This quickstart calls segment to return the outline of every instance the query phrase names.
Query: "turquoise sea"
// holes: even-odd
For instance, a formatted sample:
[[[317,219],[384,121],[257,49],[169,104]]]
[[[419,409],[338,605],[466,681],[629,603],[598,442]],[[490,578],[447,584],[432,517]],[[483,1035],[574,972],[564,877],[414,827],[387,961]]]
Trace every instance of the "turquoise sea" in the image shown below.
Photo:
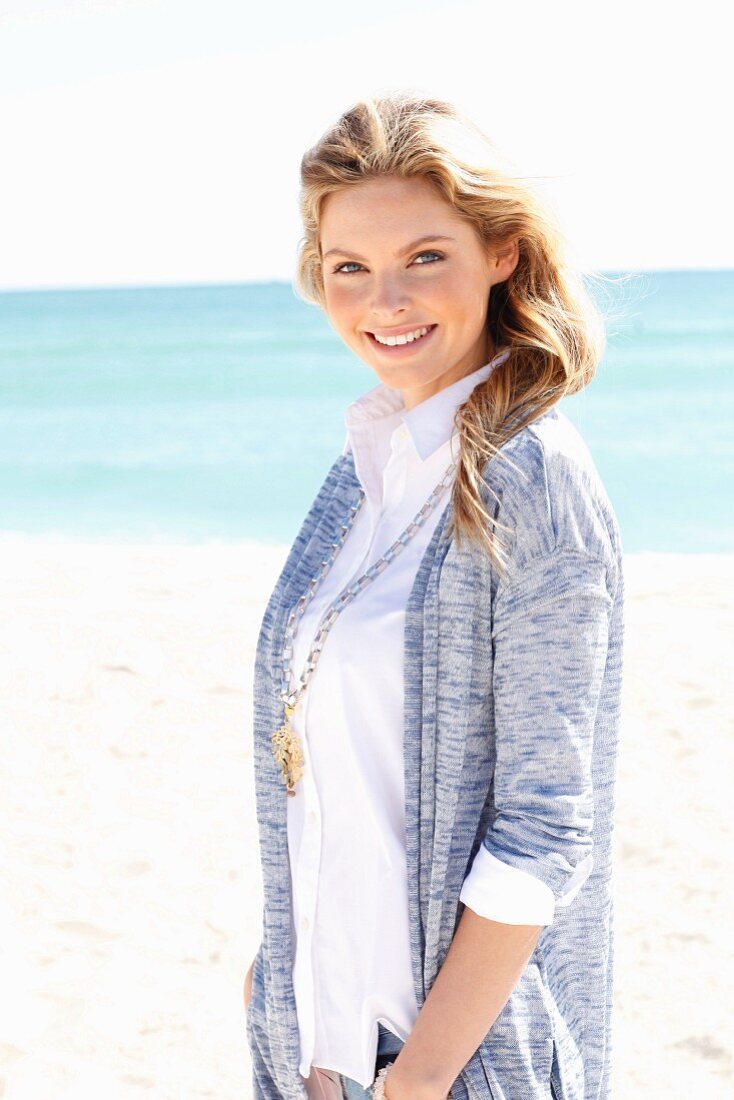
[[[83,539],[124,542],[211,542],[250,539],[290,543],[329,466],[343,447],[345,405],[377,383],[376,375],[345,348],[320,311],[301,302],[288,282],[194,287],[0,292],[0,538]],[[607,317],[608,349],[591,387],[560,405],[583,432],[619,517],[625,551],[728,552],[734,550],[734,435],[734,270],[607,275],[615,282],[591,290]]]

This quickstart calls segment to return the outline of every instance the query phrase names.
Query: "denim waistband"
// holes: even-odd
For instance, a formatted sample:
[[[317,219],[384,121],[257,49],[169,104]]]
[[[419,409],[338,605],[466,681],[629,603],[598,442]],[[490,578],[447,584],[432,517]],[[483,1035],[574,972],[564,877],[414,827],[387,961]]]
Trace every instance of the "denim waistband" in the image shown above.
[[[378,1021],[378,1046],[377,1051],[378,1055],[387,1054],[398,1054],[405,1042]]]

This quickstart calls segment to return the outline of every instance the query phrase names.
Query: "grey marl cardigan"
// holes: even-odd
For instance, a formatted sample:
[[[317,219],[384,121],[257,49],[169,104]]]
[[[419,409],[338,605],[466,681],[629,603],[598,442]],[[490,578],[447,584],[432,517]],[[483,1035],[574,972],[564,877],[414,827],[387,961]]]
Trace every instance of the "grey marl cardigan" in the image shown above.
[[[545,926],[522,977],[481,1044],[452,1085],[451,1100],[599,1100],[610,1096],[613,943],[612,830],[622,681],[623,603],[622,547],[616,518],[588,449],[568,417],[555,406],[508,441],[502,449],[514,465],[495,458],[484,469],[485,500],[494,518],[510,525],[508,573],[500,579],[485,553],[469,542],[460,550],[444,533],[451,502],[447,504],[419,566],[406,609],[405,652],[404,762],[409,903],[414,988],[420,1009],[443,962],[464,907],[457,897],[478,847],[482,842],[494,856],[545,881],[558,901],[553,922]],[[271,750],[271,736],[284,717],[277,690],[280,652],[288,613],[317,571],[361,489],[349,449],[334,461],[301,527],[265,610],[258,640],[254,673],[254,768],[264,899],[262,942],[256,956],[246,1023],[256,1100],[304,1100],[307,1094],[299,1070],[299,1037],[292,982],[293,942],[286,822],[286,791]]]

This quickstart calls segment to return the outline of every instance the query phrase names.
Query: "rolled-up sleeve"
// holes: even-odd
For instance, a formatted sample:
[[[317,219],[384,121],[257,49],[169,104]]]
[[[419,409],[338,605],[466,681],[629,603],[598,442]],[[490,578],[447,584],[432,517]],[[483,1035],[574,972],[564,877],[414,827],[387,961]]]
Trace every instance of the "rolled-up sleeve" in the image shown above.
[[[471,868],[462,885],[459,900],[475,912],[487,918],[509,924],[544,925],[551,923],[554,915],[555,903],[553,892],[545,883],[528,873],[499,860],[482,844],[475,855]]]
[[[593,869],[593,814],[592,751],[598,703],[607,658],[610,616],[613,599],[608,582],[608,562],[577,548],[559,546],[535,560],[526,561],[508,585],[499,585],[493,616],[493,688],[496,755],[494,777],[494,815],[462,888],[461,900],[482,915],[509,923],[549,924],[557,905],[569,905]]]

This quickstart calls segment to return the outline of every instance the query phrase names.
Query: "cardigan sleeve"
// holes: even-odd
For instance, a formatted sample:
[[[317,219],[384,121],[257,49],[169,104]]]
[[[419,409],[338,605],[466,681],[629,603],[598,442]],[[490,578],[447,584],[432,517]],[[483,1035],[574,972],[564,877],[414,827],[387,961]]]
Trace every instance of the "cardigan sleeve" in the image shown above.
[[[582,553],[558,550],[526,567],[522,578],[504,592],[500,612],[495,618],[493,686],[496,754],[494,777],[495,816],[462,887],[460,899],[479,914],[505,923],[550,924],[556,905],[569,905],[592,870],[593,797],[591,760],[596,712],[607,655],[611,598],[606,588],[604,563]]]
[[[506,576],[498,583],[492,621],[495,763],[493,780],[494,814],[462,888],[460,899],[480,914],[505,923],[551,924],[556,906],[570,905],[592,870],[594,862],[592,756],[598,704],[607,660],[611,611],[617,580],[616,556],[596,498],[572,461],[556,456],[550,464],[539,450],[534,452],[535,471],[520,493],[505,493],[505,512],[513,512],[514,536]]]

